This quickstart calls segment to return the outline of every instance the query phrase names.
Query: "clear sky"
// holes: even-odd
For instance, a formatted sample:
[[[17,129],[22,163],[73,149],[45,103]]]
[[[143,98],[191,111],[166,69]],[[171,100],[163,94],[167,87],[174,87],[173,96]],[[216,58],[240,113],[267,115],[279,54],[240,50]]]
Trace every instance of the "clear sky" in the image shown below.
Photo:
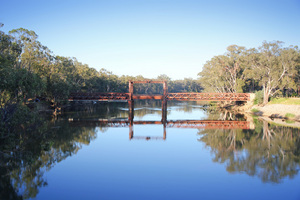
[[[76,57],[79,61],[97,69],[104,68],[118,75],[142,75],[147,78],[154,78],[161,74],[165,74],[174,79],[182,79],[186,77],[197,78],[197,74],[201,71],[203,65],[214,56],[224,54],[228,46],[234,44],[248,48],[260,46],[264,40],[269,41],[279,40],[285,42],[285,46],[294,45],[300,46],[300,0],[196,0],[94,0],[48,0],[0,0],[0,22],[4,23],[4,27],[0,29],[8,34],[9,30],[22,27],[36,32],[39,36],[39,40],[57,55],[69,57]]]

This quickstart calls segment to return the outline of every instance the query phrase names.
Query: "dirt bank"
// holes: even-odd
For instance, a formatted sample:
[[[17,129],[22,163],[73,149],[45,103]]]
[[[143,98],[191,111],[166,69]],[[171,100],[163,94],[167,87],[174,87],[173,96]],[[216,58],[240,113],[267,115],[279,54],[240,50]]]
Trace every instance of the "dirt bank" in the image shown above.
[[[289,113],[295,115],[295,117],[293,117],[297,120],[300,120],[300,105],[293,105],[275,104],[269,104],[271,105],[260,106],[256,106],[258,105],[253,106],[250,111],[253,109],[257,109],[257,110],[261,111],[260,115],[269,117],[272,116],[280,117],[284,118],[288,112]]]

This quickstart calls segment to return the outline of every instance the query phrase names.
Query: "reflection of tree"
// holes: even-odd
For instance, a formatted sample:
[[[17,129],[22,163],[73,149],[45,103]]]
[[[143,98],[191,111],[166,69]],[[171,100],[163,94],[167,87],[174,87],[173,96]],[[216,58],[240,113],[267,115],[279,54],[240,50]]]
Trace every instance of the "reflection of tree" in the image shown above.
[[[286,127],[269,126],[269,125],[266,121],[256,124],[257,129],[253,131],[249,130],[205,130],[198,133],[203,136],[198,140],[205,143],[207,147],[211,147],[211,151],[214,155],[213,161],[222,163],[226,163],[226,168],[228,172],[246,172],[248,175],[260,177],[263,182],[272,182],[276,183],[280,182],[283,178],[287,177],[291,178],[297,174],[300,167],[300,130]]]
[[[222,108],[214,107],[210,107],[206,109],[208,116],[207,115],[207,119],[218,120],[236,120],[245,119],[245,116],[243,114],[226,109]]]
[[[96,132],[94,127],[69,127],[69,124],[65,121],[61,121],[50,124],[46,123],[41,129],[34,132],[26,133],[22,135],[20,140],[9,138],[11,141],[1,141],[6,145],[0,145],[0,199],[32,198],[36,196],[40,187],[47,185],[46,181],[43,177],[45,170],[49,170],[51,168],[57,163],[78,152],[84,144],[88,144],[96,138]],[[22,196],[18,196],[17,194],[22,194]]]
[[[104,102],[100,103],[98,102],[97,104],[89,103],[84,104],[80,103],[74,104],[75,105],[66,109],[61,117],[64,118],[108,118],[123,117],[127,117],[128,113],[128,111],[119,109],[121,106],[122,108],[127,106],[127,102],[121,102],[123,103],[115,102],[108,102],[110,103]]]

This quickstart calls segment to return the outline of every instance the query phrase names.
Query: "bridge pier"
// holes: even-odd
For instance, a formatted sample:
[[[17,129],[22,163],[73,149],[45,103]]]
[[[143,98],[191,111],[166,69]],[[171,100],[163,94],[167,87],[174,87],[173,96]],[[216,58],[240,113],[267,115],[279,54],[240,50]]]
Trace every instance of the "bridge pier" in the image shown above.
[[[132,100],[130,101],[128,101],[129,115],[128,117],[129,121],[132,121],[134,117],[134,101]]]
[[[133,101],[133,81],[129,81],[129,101]]]
[[[167,101],[168,100],[164,99],[162,101],[162,121],[161,119],[162,123],[165,123],[167,120]]]

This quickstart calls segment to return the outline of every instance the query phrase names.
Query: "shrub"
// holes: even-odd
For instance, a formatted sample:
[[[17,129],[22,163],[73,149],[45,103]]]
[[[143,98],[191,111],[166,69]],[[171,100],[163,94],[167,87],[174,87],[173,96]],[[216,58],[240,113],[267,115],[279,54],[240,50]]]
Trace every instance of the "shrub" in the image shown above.
[[[259,92],[258,90],[255,94],[254,105],[261,104],[263,103],[263,92],[261,89]]]

